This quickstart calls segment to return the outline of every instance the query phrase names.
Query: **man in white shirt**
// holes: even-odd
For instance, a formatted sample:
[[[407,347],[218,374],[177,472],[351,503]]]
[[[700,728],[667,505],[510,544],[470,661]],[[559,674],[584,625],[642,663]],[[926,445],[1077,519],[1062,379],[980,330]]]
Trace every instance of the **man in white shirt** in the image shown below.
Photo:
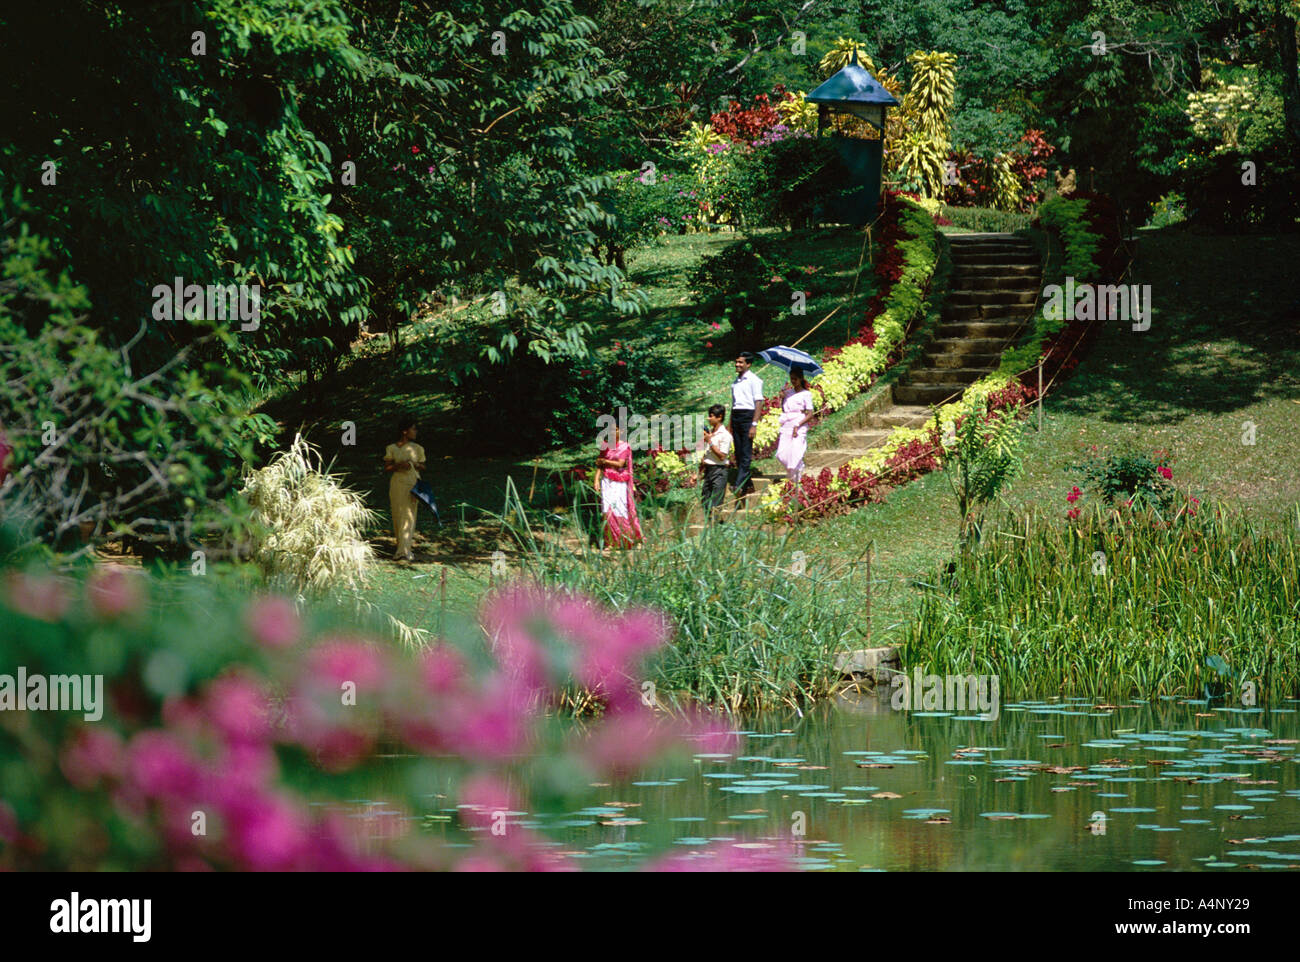
[[[727,477],[733,442],[731,434],[723,424],[725,409],[721,404],[714,404],[707,411],[709,429],[703,436],[704,453],[701,462],[701,498],[707,522],[712,520],[713,510],[721,504],[725,496]]]
[[[732,489],[739,495],[747,494],[753,491],[750,475],[755,427],[754,421],[763,403],[763,384],[761,378],[750,370],[753,354],[747,351],[740,353],[735,361],[736,379],[732,382],[731,433],[734,439],[737,465],[737,477]]]

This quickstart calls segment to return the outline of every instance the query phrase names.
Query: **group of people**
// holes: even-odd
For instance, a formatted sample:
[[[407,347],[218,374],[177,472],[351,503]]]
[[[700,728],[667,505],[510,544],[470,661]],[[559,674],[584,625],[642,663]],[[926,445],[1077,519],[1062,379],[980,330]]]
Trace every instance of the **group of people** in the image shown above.
[[[737,473],[731,489],[739,499],[755,491],[751,476],[756,420],[764,401],[764,387],[761,377],[751,369],[754,357],[750,352],[740,352],[735,361],[736,376],[731,385],[730,429],[724,425],[727,411],[722,404],[713,404],[707,411],[708,428],[702,438],[700,497],[708,521],[725,499],[730,468],[734,465]],[[633,547],[642,543],[643,537],[636,511],[633,476],[633,454],[629,443],[615,430],[615,445],[602,449],[596,461],[595,486],[600,495],[605,521],[604,542],[607,547]],[[790,386],[783,392],[779,437],[775,455],[792,482],[798,482],[803,470],[809,422],[817,415],[816,407],[804,373],[796,368],[790,372]]]
[[[764,386],[761,377],[751,369],[755,355],[742,351],[735,360],[736,376],[731,385],[730,427],[725,426],[727,410],[722,404],[714,404],[707,410],[708,427],[699,443],[702,450],[700,496],[707,520],[711,520],[725,499],[731,466],[737,470],[731,487],[738,499],[755,491],[751,476],[756,420],[764,403]],[[604,546],[632,548],[644,542],[636,508],[632,448],[615,427],[614,445],[601,449],[596,460],[595,487],[599,495],[604,522]],[[384,469],[390,474],[389,491],[397,560],[412,561],[418,501],[413,492],[427,463],[424,450],[416,441],[418,430],[413,418],[399,418],[396,440],[384,452]],[[789,386],[782,393],[779,437],[775,455],[786,470],[788,479],[797,483],[803,471],[809,422],[818,414],[804,373],[796,368],[789,375]]]

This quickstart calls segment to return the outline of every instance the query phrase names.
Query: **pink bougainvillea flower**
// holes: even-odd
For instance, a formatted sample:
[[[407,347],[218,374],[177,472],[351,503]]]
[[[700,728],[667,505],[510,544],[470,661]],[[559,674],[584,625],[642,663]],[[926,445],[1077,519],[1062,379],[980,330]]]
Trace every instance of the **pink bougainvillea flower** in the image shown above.
[[[117,732],[98,727],[84,726],[66,744],[60,758],[60,767],[70,783],[79,789],[88,789],[97,784],[101,778],[120,778],[124,764],[124,741]]]
[[[245,621],[253,638],[258,644],[271,649],[289,648],[299,640],[302,624],[292,602],[284,597],[274,596],[260,599],[252,603],[247,610]]]
[[[31,575],[20,572],[10,572],[6,580],[8,605],[14,610],[28,617],[49,622],[55,622],[61,619],[69,609],[71,599],[59,579],[49,575]]]
[[[256,871],[284,871],[296,868],[312,842],[307,819],[290,801],[270,795],[246,796],[238,803],[230,805],[224,813],[229,823],[229,842],[231,850],[243,867]]]
[[[144,599],[139,576],[125,570],[118,565],[100,567],[87,580],[87,597],[92,611],[101,618],[115,618],[138,610]]]
[[[631,710],[605,716],[601,725],[578,743],[577,754],[592,768],[603,776],[619,779],[626,778],[642,770],[670,749],[681,744],[683,726],[679,721],[657,718],[650,710]]]
[[[426,651],[419,659],[422,680],[429,691],[438,694],[449,692],[461,686],[468,676],[468,670],[464,656],[456,648],[444,644]]]
[[[374,645],[359,639],[339,638],[324,642],[312,650],[308,658],[308,674],[314,682],[322,687],[336,690],[345,683],[352,682],[358,691],[376,691],[382,686],[388,675],[384,657],[380,650]]]
[[[217,800],[230,800],[233,796],[265,790],[278,775],[279,767],[275,752],[270,745],[247,742],[227,745],[205,773],[207,784],[205,794]]]
[[[500,674],[488,680],[478,692],[448,699],[441,716],[440,726],[451,749],[465,757],[495,759],[510,757],[526,750],[530,743],[536,718],[534,693],[516,678]]]
[[[269,711],[267,694],[259,684],[248,677],[237,674],[230,674],[214,680],[209,687],[205,698],[208,717],[229,743],[261,742],[269,735]]]
[[[531,586],[516,585],[497,592],[488,599],[482,611],[482,622],[492,643],[493,651],[501,667],[531,689],[543,689],[552,681],[547,655],[533,629],[544,626],[548,604],[543,593]]]
[[[1172,470],[1166,466],[1159,466],[1156,471],[1164,478],[1169,481],[1172,477]]]
[[[720,330],[721,326],[720,322],[715,321],[710,323],[710,327],[716,330]]]
[[[133,783],[144,795],[152,797],[168,796],[191,797],[198,785],[199,773],[197,765],[184,745],[170,733],[152,730],[139,733],[132,738],[127,749],[127,771]]]

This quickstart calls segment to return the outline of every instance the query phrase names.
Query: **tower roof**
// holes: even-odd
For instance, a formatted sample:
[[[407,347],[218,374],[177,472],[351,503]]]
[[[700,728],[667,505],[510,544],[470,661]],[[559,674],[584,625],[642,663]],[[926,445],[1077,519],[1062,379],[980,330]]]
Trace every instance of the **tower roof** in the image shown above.
[[[859,65],[855,50],[851,61],[835,74],[806,96],[808,102],[823,104],[846,104],[900,106],[900,102],[881,85],[866,69]]]

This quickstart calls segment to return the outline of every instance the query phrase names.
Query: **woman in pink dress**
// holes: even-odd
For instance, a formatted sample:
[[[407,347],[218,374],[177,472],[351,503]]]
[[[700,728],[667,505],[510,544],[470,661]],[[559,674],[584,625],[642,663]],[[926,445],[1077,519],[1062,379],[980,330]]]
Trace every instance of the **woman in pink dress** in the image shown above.
[[[604,537],[606,547],[614,546],[628,548],[638,545],[644,540],[636,511],[633,477],[631,448],[615,428],[614,445],[602,450],[596,461],[597,471],[595,485],[600,495],[606,523]]]
[[[790,376],[792,391],[784,400],[780,422],[780,433],[775,457],[786,468],[788,480],[796,484],[802,474],[804,457],[807,447],[807,424],[815,415],[813,399],[802,371],[792,370]]]

